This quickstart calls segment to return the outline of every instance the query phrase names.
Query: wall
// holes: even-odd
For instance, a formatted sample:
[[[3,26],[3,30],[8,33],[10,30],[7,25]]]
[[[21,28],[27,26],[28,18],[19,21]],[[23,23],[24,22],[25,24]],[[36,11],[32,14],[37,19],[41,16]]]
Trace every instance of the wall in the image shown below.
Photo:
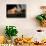
[[[15,25],[17,27],[18,31],[19,31],[18,36],[21,36],[23,33],[24,36],[28,36],[28,37],[32,35],[32,34],[36,34],[36,30],[39,29],[41,29],[46,30],[45,28],[40,27],[36,21],[35,16],[41,13],[40,6],[45,5],[46,5],[46,0],[0,0],[0,35],[4,34],[4,30],[6,25]],[[7,18],[6,15],[6,4],[26,4],[26,11],[27,9],[26,14],[26,18]],[[41,37],[41,36],[40,35],[40,37]]]

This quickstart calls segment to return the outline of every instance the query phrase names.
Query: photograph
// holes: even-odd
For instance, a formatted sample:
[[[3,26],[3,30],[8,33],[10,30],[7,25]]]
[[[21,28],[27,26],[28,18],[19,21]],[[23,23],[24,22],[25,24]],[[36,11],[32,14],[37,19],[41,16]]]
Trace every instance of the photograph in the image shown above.
[[[0,0],[0,46],[46,46],[46,0]]]
[[[9,17],[15,18],[13,17],[18,18],[25,18],[26,16],[26,5],[24,4],[7,4],[6,7],[6,17],[11,18]]]

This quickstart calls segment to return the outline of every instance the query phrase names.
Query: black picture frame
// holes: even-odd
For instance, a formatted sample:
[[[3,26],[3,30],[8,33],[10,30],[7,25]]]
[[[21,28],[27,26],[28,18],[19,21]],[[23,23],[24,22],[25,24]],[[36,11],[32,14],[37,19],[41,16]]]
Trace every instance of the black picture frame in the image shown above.
[[[26,16],[26,4],[7,4],[6,7],[6,17],[9,18],[25,18]]]

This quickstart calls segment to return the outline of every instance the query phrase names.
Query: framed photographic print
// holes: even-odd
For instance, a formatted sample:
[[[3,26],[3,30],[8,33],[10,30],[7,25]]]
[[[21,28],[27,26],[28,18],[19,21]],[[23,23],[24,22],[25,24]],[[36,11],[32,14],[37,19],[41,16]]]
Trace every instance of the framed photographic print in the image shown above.
[[[26,5],[24,4],[7,4],[6,7],[6,17],[11,18],[25,18],[26,16]]]

